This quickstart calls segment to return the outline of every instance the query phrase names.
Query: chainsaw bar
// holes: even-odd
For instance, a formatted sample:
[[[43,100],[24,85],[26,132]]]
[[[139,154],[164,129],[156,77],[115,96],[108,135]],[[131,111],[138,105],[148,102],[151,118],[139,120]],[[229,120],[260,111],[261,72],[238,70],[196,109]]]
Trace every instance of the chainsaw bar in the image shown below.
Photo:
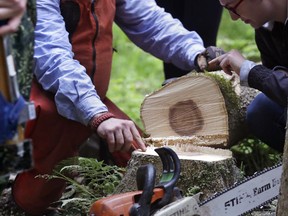
[[[255,173],[255,174],[237,183],[223,191],[217,193],[210,197],[206,200],[199,204],[201,211],[201,215],[214,216],[212,215],[231,216],[242,216],[262,206],[267,204],[272,201],[278,197],[281,182],[282,166],[282,162],[270,168],[264,169],[263,171]]]

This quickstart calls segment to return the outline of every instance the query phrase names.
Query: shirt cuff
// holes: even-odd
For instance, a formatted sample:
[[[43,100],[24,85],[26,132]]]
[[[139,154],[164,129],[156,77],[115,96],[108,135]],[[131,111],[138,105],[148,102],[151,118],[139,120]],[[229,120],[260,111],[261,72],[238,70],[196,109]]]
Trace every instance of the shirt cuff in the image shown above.
[[[240,71],[240,85],[249,87],[248,81],[248,77],[251,69],[255,66],[256,66],[256,63],[253,62],[248,60],[245,60],[241,66]]]
[[[83,124],[87,126],[90,121],[96,114],[109,111],[105,104],[99,99],[95,97],[89,97],[85,99],[82,102],[77,105],[78,106],[78,110],[77,115]]]

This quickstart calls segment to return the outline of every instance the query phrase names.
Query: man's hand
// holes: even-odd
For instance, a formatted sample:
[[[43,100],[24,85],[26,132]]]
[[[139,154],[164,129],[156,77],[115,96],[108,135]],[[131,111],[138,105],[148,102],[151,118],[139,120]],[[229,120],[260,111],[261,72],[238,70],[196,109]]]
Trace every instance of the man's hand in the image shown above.
[[[7,23],[7,24],[0,26],[0,36],[3,35],[17,31],[19,25],[21,21],[23,15],[26,9],[26,6],[27,0],[0,0],[0,20],[8,20]]]
[[[218,64],[223,70],[226,74],[232,75],[232,71],[233,71],[237,74],[240,75],[240,72],[241,66],[245,60],[245,59],[238,50],[232,50],[227,53],[216,58],[209,62],[209,64]]]
[[[226,52],[220,48],[213,46],[209,46],[201,53],[196,57],[196,65],[198,65],[198,67],[197,71],[199,72],[203,72],[204,70],[209,71],[214,71],[219,70],[222,68],[216,63],[210,63],[210,61],[224,54]]]
[[[144,151],[146,151],[146,147],[135,125],[132,121],[114,118],[110,118],[99,124],[99,125],[96,129],[96,131],[100,137],[106,140],[110,152],[119,151],[128,152],[131,147],[134,140],[138,146],[136,147]]]

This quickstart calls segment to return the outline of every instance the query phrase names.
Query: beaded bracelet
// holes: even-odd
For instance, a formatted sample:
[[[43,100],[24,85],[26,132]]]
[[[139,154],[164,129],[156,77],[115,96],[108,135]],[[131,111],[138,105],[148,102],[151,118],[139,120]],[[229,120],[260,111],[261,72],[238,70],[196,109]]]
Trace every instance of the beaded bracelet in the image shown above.
[[[97,129],[102,122],[110,118],[114,118],[115,116],[115,115],[109,112],[105,112],[107,113],[101,114],[101,115],[97,117],[92,119],[91,124],[90,124],[92,129],[94,130],[98,130]]]

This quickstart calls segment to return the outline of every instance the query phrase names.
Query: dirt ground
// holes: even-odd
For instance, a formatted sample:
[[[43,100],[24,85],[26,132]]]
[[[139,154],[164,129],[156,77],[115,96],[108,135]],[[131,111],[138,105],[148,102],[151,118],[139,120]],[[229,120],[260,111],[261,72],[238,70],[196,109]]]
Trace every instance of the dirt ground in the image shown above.
[[[6,188],[2,193],[0,199],[0,216],[33,216],[29,214],[27,214],[20,209],[15,203],[13,200],[11,193],[11,188]],[[43,216],[63,216],[63,215],[67,216],[71,216],[73,215],[66,214],[57,210],[56,208],[52,208],[47,211],[47,214],[40,215]],[[74,215],[72,216],[77,216],[75,215]]]

